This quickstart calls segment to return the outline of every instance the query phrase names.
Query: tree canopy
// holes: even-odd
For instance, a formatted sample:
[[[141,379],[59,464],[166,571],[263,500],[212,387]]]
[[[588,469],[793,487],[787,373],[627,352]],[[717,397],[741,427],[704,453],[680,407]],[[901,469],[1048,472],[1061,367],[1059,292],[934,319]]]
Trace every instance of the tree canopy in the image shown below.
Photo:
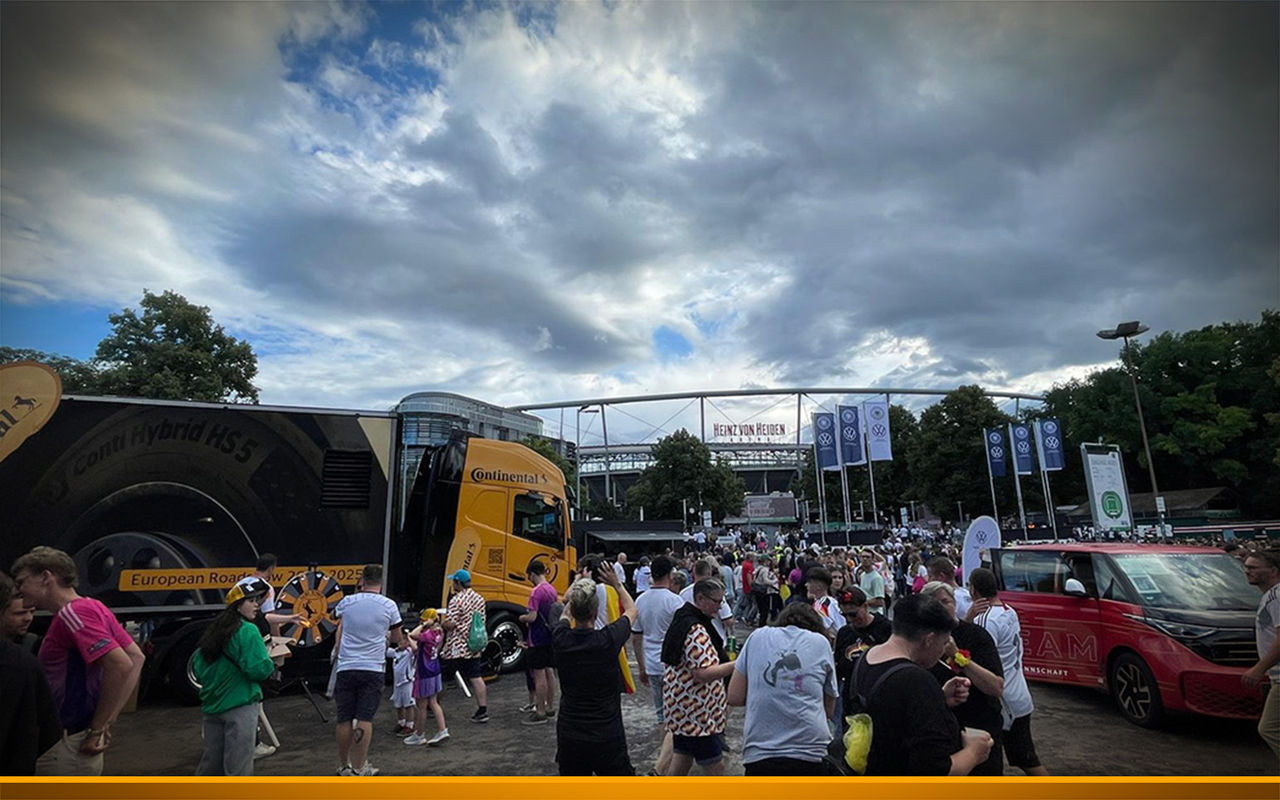
[[[102,391],[107,394],[177,400],[258,402],[258,388],[251,383],[257,372],[257,360],[250,344],[232,337],[213,321],[208,307],[194,305],[175,292],[167,291],[159,295],[144,290],[140,314],[130,307],[108,317],[114,331],[99,343],[95,358],[102,368]]]
[[[158,295],[145,290],[140,304],[141,314],[128,307],[108,317],[113,332],[99,342],[94,360],[86,361],[35,350],[0,347],[0,364],[29,359],[50,365],[60,375],[66,394],[105,395],[211,402],[258,402],[258,388],[251,382],[257,373],[257,359],[250,344],[232,337],[213,321],[209,308],[189,303],[184,297],[170,290]]]
[[[640,507],[644,507],[646,516],[650,518],[680,518],[686,499],[690,508],[700,505],[711,510],[713,521],[741,513],[744,503],[745,485],[725,460],[713,461],[708,447],[685,429],[681,429],[657,442],[653,447],[653,463],[642,473],[638,482],[627,491],[627,513],[638,517]]]

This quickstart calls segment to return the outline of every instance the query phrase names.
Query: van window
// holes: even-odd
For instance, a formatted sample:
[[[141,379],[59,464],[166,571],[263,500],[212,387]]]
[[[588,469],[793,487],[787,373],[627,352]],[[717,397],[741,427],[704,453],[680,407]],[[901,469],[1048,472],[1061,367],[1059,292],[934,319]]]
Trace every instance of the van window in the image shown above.
[[[560,505],[552,498],[537,494],[521,494],[514,496],[513,533],[521,538],[527,539],[557,550],[562,549],[564,542],[564,531]]]
[[[1114,554],[1116,563],[1137,592],[1143,605],[1164,608],[1200,610],[1253,610],[1257,605],[1258,591],[1248,584],[1237,560],[1224,553],[1163,553],[1143,552]]]
[[[1095,553],[1093,557],[1097,591],[1102,599],[1119,601],[1137,604],[1137,599],[1133,597],[1126,583],[1105,554]]]
[[[1005,590],[1012,591],[1051,593],[1061,593],[1067,568],[1056,552],[1011,549],[1001,551],[999,557]]]

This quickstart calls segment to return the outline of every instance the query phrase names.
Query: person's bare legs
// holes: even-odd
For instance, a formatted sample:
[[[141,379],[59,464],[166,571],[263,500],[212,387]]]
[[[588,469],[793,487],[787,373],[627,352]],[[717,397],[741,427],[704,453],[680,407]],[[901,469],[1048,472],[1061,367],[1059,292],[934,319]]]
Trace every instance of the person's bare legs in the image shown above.
[[[487,707],[487,686],[482,677],[470,678],[470,684],[472,688],[478,707]]]
[[[662,737],[659,755],[655,767],[656,772],[660,775],[674,774],[670,772],[673,755],[672,742],[673,744],[672,734],[664,728],[660,726]]]
[[[679,753],[672,753],[669,771],[661,774],[676,776],[687,776],[690,772],[694,761],[693,756]]]
[[[443,710],[439,703],[436,695],[432,695],[428,700],[433,715],[437,724],[438,732],[444,731],[447,727]],[[425,713],[423,724],[425,727]]]
[[[359,771],[365,764],[372,739],[372,721],[357,721],[354,729],[351,734],[351,763],[353,770]]]
[[[414,734],[422,735],[425,730],[427,714],[429,705],[433,702],[433,698],[415,698],[415,723]]]
[[[535,686],[535,713],[541,716],[545,716],[549,708],[549,703],[547,697],[548,688],[547,683],[547,669],[533,669],[532,673]]]
[[[703,767],[703,770],[706,775],[715,776],[723,776],[725,768],[723,757],[715,762],[708,766]]]
[[[352,720],[340,722],[336,725],[335,732],[340,760],[340,765],[346,765],[350,763],[350,752],[353,736],[353,729]]]

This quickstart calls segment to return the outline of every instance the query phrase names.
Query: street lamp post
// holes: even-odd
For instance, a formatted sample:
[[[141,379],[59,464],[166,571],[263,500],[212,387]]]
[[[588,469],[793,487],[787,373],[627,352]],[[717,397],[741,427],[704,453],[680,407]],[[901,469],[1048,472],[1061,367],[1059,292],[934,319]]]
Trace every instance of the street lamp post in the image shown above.
[[[583,413],[598,413],[596,409],[585,406],[577,408],[576,423],[576,448],[575,453],[576,471],[576,487],[575,491],[578,499],[578,506],[580,511],[586,509],[581,494],[581,443],[580,439],[581,433],[581,425],[580,418]]]
[[[1145,332],[1150,328],[1137,321],[1130,321],[1118,325],[1115,329],[1098,331],[1097,336],[1105,340],[1124,339],[1124,362],[1131,381],[1144,450],[1148,466],[1150,483],[1157,512],[1160,537],[1164,537],[1164,511],[1161,507],[1161,500],[1160,496],[1143,413],[1130,351],[1130,338]]]
[[[959,525],[963,527],[964,518],[963,515],[963,506],[962,501],[957,500],[958,514],[958,521]]]

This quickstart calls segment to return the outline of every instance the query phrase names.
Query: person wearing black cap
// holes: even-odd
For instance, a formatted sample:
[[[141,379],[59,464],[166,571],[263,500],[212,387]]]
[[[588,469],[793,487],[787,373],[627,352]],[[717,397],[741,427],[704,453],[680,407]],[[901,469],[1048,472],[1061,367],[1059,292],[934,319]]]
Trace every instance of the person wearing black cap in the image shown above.
[[[225,610],[204,630],[192,661],[194,676],[201,686],[204,750],[195,775],[252,775],[254,750],[260,705],[262,698],[261,682],[270,676],[275,668],[257,626],[253,623],[270,588],[266,581],[258,580],[235,585],[227,594]]]

